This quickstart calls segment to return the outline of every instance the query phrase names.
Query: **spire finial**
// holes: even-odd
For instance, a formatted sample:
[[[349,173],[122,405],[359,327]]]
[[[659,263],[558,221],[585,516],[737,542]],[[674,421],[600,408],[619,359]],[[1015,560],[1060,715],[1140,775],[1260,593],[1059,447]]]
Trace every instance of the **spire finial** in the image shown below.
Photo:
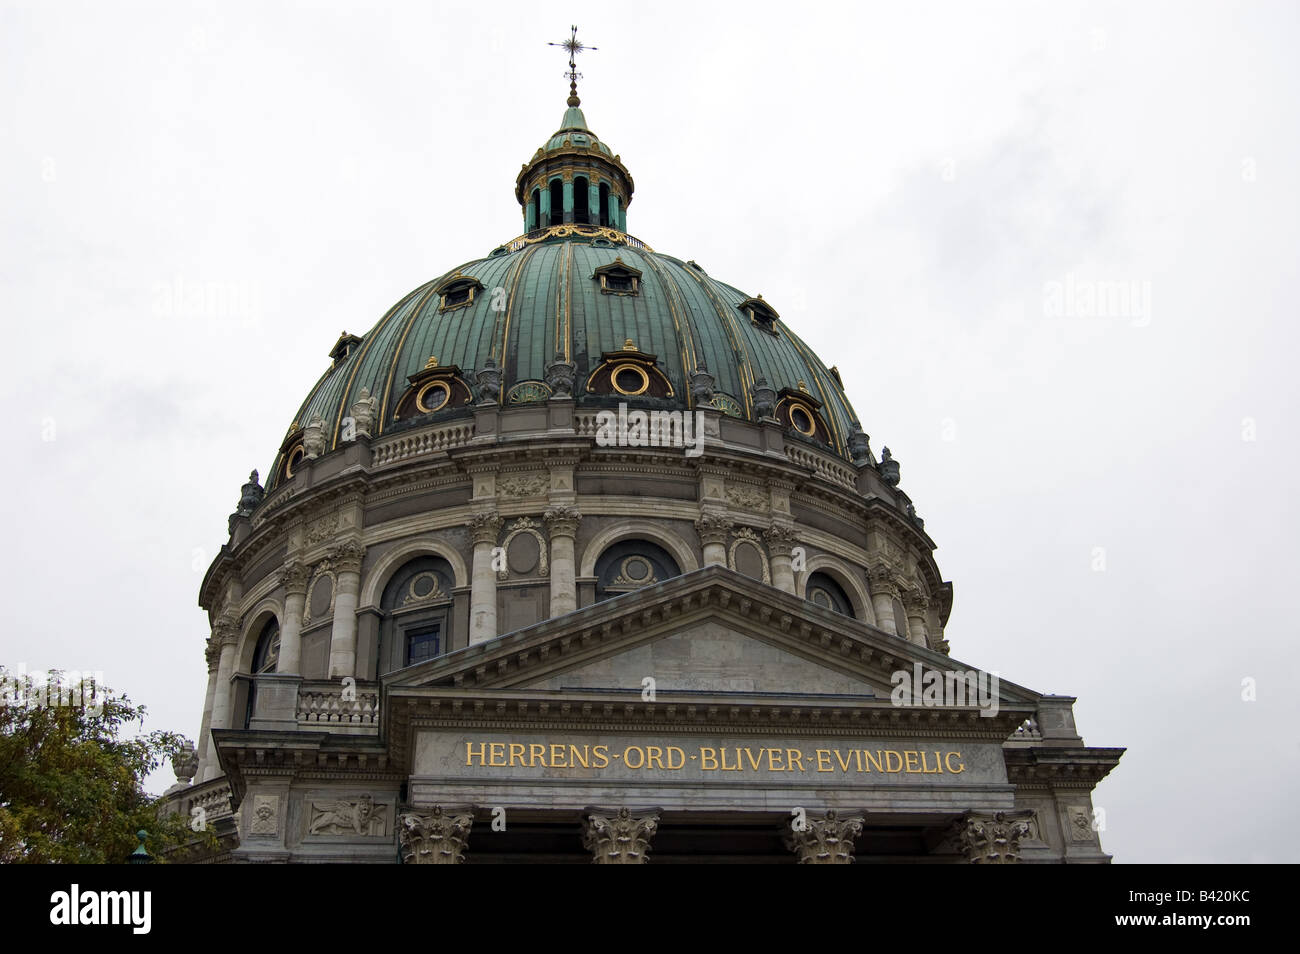
[[[576,54],[586,51],[596,51],[596,47],[588,46],[577,40],[577,28],[575,24],[571,28],[571,36],[568,40],[561,43],[549,43],[548,45],[565,48],[569,54],[569,69],[565,74],[570,80],[570,94],[567,101],[569,107],[580,107],[580,100],[577,94],[576,83],[578,79],[582,78],[582,74],[576,71]]]

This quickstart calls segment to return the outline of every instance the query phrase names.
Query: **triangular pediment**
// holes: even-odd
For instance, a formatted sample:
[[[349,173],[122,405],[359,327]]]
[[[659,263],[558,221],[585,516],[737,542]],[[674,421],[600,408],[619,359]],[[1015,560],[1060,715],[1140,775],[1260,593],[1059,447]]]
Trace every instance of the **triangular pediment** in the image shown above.
[[[693,572],[385,676],[383,682],[391,689],[419,687],[480,690],[593,691],[641,691],[650,677],[657,693],[781,695],[799,697],[852,697],[888,703],[896,671],[979,671],[948,657],[716,565]],[[999,704],[1007,706],[1032,706],[1040,694],[999,679]]]

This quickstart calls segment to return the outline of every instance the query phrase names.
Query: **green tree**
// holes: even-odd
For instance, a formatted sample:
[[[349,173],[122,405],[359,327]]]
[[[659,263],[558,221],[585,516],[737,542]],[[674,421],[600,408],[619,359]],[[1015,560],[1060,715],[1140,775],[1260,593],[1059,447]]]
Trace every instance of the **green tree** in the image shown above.
[[[143,725],[146,709],[90,679],[69,679],[52,670],[44,683],[29,676],[16,677],[0,665],[0,863],[121,863],[137,845],[136,830],[149,832],[145,847],[160,861],[170,849],[203,836],[189,830],[187,818],[161,812],[161,800],[148,795],[143,786],[146,776],[190,742],[178,733],[159,731],[126,735],[132,723]]]

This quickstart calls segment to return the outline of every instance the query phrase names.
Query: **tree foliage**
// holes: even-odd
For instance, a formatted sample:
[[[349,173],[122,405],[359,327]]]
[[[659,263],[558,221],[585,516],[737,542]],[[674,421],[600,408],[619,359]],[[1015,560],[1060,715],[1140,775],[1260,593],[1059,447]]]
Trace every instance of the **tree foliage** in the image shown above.
[[[138,844],[136,830],[147,831],[146,848],[158,860],[174,846],[195,840],[185,817],[161,812],[161,800],[148,795],[143,786],[146,776],[179,750],[190,748],[188,740],[176,733],[164,731],[128,733],[134,722],[142,727],[146,709],[88,678],[66,677],[52,670],[45,682],[25,675],[17,678],[0,665],[0,863],[122,863]]]

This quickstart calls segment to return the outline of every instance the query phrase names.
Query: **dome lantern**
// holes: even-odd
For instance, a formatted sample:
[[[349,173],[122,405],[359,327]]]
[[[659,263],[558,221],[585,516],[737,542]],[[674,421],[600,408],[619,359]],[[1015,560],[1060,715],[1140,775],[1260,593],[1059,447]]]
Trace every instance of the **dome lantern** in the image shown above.
[[[632,177],[617,155],[588,128],[577,91],[576,54],[597,49],[578,42],[574,26],[571,37],[563,43],[552,43],[569,51],[569,70],[564,74],[571,82],[561,126],[521,169],[516,182],[516,197],[522,207],[525,234],[556,226],[570,224],[595,225],[626,232],[626,209],[631,200],[634,187]]]

